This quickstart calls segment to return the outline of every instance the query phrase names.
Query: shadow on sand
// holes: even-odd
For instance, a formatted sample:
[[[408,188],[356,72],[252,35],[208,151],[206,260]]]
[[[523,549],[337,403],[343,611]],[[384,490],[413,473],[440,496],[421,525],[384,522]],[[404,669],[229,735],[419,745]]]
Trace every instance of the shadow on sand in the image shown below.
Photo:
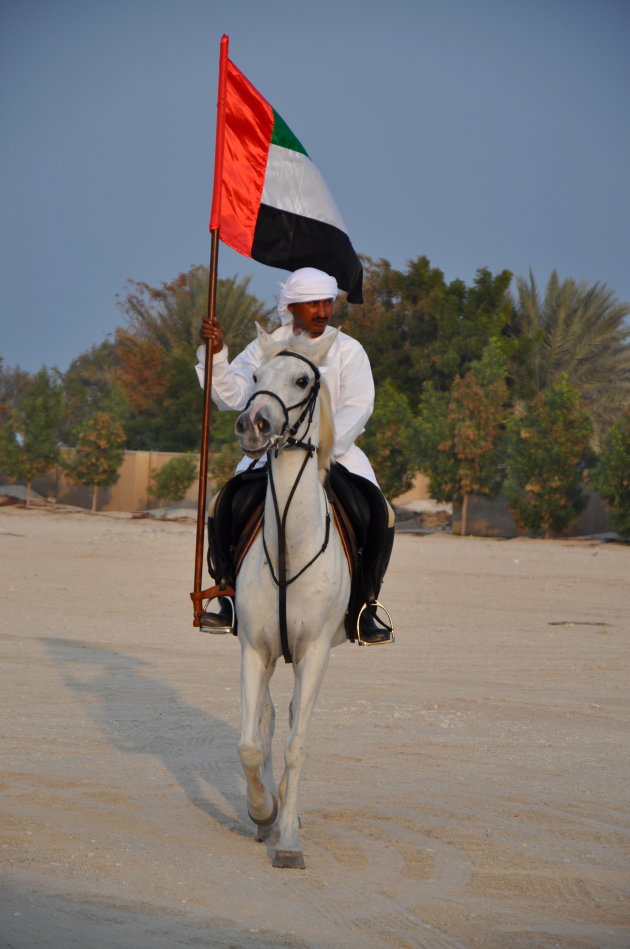
[[[44,640],[64,682],[81,701],[85,709],[115,748],[129,754],[154,756],[160,759],[183,789],[189,801],[221,825],[241,836],[252,837],[252,826],[247,814],[243,781],[237,756],[238,732],[224,721],[184,701],[177,691],[144,671],[151,663],[113,650],[72,640],[48,637]],[[205,785],[210,785],[238,811],[237,819],[208,795]]]

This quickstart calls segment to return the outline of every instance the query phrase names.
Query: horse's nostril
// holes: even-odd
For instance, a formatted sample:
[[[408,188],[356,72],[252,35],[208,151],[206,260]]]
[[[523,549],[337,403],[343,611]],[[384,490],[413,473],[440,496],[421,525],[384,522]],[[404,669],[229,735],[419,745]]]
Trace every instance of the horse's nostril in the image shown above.
[[[237,435],[241,435],[245,433],[246,427],[246,423],[243,416],[239,416],[235,424],[235,430]]]
[[[271,427],[269,421],[265,418],[259,415],[255,419],[255,425],[261,435],[267,435],[271,432]]]

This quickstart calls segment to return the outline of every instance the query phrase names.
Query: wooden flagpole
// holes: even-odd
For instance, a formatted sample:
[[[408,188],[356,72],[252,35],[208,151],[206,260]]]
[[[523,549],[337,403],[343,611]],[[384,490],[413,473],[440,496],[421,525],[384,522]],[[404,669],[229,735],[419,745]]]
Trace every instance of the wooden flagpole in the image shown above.
[[[204,539],[206,516],[209,440],[211,420],[211,398],[213,355],[210,341],[206,340],[205,360],[198,496],[194,576],[194,588],[191,597],[194,609],[193,626],[199,627],[203,609],[202,600],[211,592],[202,590]],[[221,193],[227,65],[229,37],[223,34],[220,47],[219,72],[213,194],[210,226],[211,240],[207,316],[212,322],[216,322],[216,300]]]

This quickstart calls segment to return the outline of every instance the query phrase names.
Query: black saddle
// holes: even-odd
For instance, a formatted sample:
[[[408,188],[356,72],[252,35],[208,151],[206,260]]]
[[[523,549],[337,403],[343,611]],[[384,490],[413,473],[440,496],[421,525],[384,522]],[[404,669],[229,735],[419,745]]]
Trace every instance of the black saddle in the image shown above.
[[[357,618],[363,604],[376,598],[382,579],[378,574],[383,555],[383,546],[389,543],[387,502],[378,487],[366,479],[349,471],[339,463],[332,463],[325,485],[328,495],[348,536],[348,544],[353,564],[351,593],[345,625],[347,635],[353,642],[356,638]],[[239,552],[245,545],[262,514],[267,486],[267,468],[259,468],[237,474],[224,485],[216,499],[213,517],[208,519],[208,568],[219,587],[234,586]]]
[[[356,567],[352,576],[351,594],[345,624],[347,638],[354,642],[357,637],[357,621],[362,605],[375,601],[381,586],[383,573],[389,559],[393,542],[393,531],[388,531],[389,512],[387,503],[381,491],[374,483],[350,471],[338,463],[333,463],[329,473],[329,481],[333,502],[342,508],[348,516],[356,539]]]
[[[257,521],[257,513],[263,509],[267,486],[267,472],[265,467],[235,474],[223,487],[216,498],[213,515],[208,521],[208,567],[210,574],[221,587],[234,586],[238,549],[247,538],[247,524]]]

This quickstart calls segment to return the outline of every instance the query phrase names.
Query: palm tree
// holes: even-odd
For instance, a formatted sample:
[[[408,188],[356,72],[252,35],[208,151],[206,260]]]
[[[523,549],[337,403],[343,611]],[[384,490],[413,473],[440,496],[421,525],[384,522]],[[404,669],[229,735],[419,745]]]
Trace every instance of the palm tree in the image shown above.
[[[192,451],[198,447],[201,392],[192,370],[195,364],[202,318],[206,315],[208,295],[208,267],[195,266],[171,281],[155,288],[143,283],[129,282],[127,295],[118,303],[126,318],[127,328],[117,328],[114,346],[116,366],[115,379],[122,391],[130,409],[124,423],[128,448],[157,448],[170,451]],[[249,277],[240,278],[220,278],[217,283],[217,318],[222,325],[225,341],[232,357],[256,336],[255,320],[267,327],[271,311],[249,291]],[[218,426],[213,426],[213,444],[218,449],[220,441]]]
[[[127,297],[119,301],[120,308],[127,317],[128,329],[118,333],[122,339],[131,337],[150,342],[160,349],[169,352],[184,347],[197,347],[199,343],[198,335],[201,322],[207,311],[208,289],[208,268],[197,264],[170,282],[154,288],[145,283],[129,281]],[[271,313],[249,290],[250,276],[239,279],[235,276],[217,280],[217,318],[222,326],[226,343],[235,356],[255,335],[254,320],[266,325]]]
[[[551,274],[543,297],[530,270],[529,279],[517,278],[517,298],[513,302],[513,330],[516,335],[530,339],[529,356],[517,372],[521,383],[528,379],[535,392],[546,390],[565,374],[568,382],[580,392],[598,433],[608,428],[630,404],[630,325],[627,321],[630,305],[618,301],[606,284],[598,283],[591,285],[570,279],[561,281],[555,271]]]

